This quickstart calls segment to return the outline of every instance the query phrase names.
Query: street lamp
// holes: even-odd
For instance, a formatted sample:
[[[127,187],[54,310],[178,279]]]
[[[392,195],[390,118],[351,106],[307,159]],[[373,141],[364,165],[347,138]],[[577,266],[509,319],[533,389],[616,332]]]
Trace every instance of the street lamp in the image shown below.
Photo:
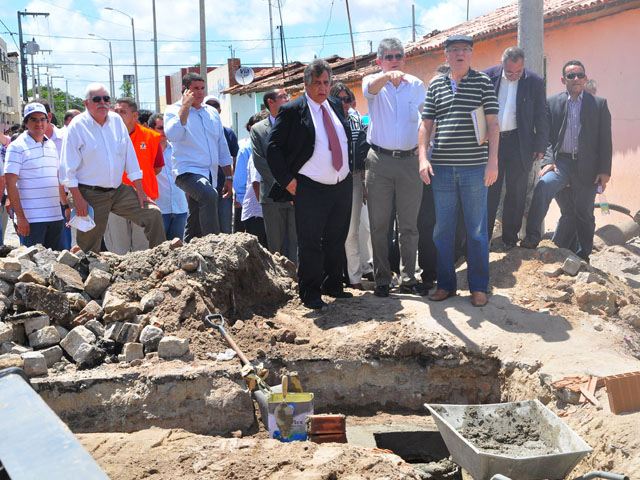
[[[138,78],[137,59],[136,50],[134,21],[133,17],[119,10],[112,7],[103,7],[107,10],[115,11],[124,15],[131,19],[132,34],[133,42],[134,63],[135,75],[135,99],[137,104],[140,105],[139,98]]]
[[[110,53],[108,59],[109,59],[110,73],[110,84],[111,96],[115,95],[115,88],[114,71],[112,51],[111,42],[107,39],[96,34],[90,33],[87,35],[95,37],[108,42],[109,46],[109,51]],[[91,52],[93,53],[97,53],[101,55],[107,56],[98,52]]]

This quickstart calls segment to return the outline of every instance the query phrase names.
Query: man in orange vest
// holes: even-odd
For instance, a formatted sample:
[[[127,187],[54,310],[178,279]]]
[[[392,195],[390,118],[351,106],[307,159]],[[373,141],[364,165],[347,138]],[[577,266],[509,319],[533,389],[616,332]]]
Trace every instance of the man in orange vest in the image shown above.
[[[157,132],[138,124],[138,108],[134,99],[124,96],[116,101],[115,110],[122,118],[128,131],[135,150],[139,165],[143,173],[142,182],[143,190],[150,199],[156,200],[159,194],[156,176],[162,169],[164,165],[163,153],[160,147],[160,136]],[[122,255],[132,251],[136,251],[149,248],[149,244],[142,228],[128,220],[111,213],[104,236],[105,245],[110,252]],[[123,184],[133,184],[124,172],[123,177]]]

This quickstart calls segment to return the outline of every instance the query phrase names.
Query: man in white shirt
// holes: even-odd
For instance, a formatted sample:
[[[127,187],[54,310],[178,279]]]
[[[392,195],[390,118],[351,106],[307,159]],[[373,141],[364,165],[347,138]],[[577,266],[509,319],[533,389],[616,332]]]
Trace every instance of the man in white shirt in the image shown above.
[[[396,37],[381,40],[377,54],[377,61],[383,72],[367,76],[363,80],[363,93],[368,102],[370,119],[367,135],[367,141],[371,147],[367,159],[366,185],[373,254],[374,272],[376,284],[374,295],[382,297],[388,297],[392,274],[388,254],[388,235],[394,200],[397,215],[401,261],[401,292],[424,295],[428,292],[418,283],[415,276],[416,254],[418,246],[418,235],[417,222],[423,189],[419,173],[418,146],[418,132],[420,115],[426,94],[424,83],[417,78],[404,72],[405,58],[402,43]]]
[[[24,115],[25,131],[7,147],[5,173],[7,191],[16,220],[17,230],[23,245],[30,246],[41,244],[46,248],[59,249],[63,221],[60,204],[61,198],[67,209],[65,194],[58,180],[58,155],[53,141],[46,137],[45,132],[49,123],[49,118],[45,107],[39,103],[30,103],[25,106]]]
[[[275,201],[294,199],[299,261],[298,273],[300,297],[306,307],[318,310],[327,305],[321,298],[321,293],[336,298],[351,298],[352,294],[344,291],[342,279],[345,263],[344,244],[348,233],[351,210],[352,181],[349,169],[350,138],[351,134],[341,103],[337,99],[328,97],[331,81],[331,68],[325,60],[315,59],[304,70],[305,95],[282,105],[271,131],[267,152],[267,160],[276,182],[269,193]]]
[[[61,182],[70,190],[77,216],[87,216],[89,204],[94,210],[95,227],[87,232],[78,231],[77,242],[82,250],[99,252],[110,211],[125,218],[143,227],[151,249],[166,240],[160,209],[146,196],[141,183],[142,173],[127,129],[121,117],[117,114],[109,111],[110,96],[105,86],[96,82],[86,86],[84,103],[87,110],[79,115],[70,123],[64,136],[60,168]],[[123,184],[122,177],[125,170],[129,179],[135,186]]]

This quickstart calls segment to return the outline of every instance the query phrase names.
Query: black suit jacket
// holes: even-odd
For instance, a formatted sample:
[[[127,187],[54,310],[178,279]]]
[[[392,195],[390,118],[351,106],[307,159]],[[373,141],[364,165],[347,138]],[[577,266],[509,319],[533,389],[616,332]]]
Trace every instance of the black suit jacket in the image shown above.
[[[586,184],[592,184],[599,173],[611,175],[612,153],[611,118],[606,99],[584,92],[581,106],[578,145],[579,179]],[[549,144],[542,165],[555,163],[555,159],[562,145],[567,125],[568,93],[565,91],[548,98],[548,114],[550,121],[550,131]]]
[[[294,100],[286,103],[281,106],[269,136],[267,151],[267,162],[276,182],[271,189],[270,197],[277,201],[287,201],[293,198],[285,188],[295,177],[297,173],[313,154],[315,142],[315,129],[305,93]],[[349,155],[352,158],[351,145],[351,132],[343,110],[342,103],[330,96],[327,101],[340,120],[346,132]]]
[[[525,68],[522,76],[519,80],[516,98],[516,117],[518,129],[518,135],[520,146],[521,159],[526,169],[531,167],[534,152],[545,152],[548,144],[549,132],[549,122],[546,112],[546,97],[544,81],[540,76]],[[503,72],[503,65],[498,65],[484,71],[490,78],[498,95]]]

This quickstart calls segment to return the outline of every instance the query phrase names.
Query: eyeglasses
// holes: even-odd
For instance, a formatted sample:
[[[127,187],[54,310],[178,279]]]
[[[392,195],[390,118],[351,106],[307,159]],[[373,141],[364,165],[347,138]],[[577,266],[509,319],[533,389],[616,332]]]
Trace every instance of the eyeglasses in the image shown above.
[[[289,99],[289,95],[287,94],[279,94],[281,95],[277,95],[276,98],[283,99]]]
[[[455,48],[450,48],[446,49],[447,54],[448,53],[454,54],[461,53],[468,53],[472,51],[472,47],[453,47]]]
[[[348,96],[338,97],[340,98],[342,102],[346,104],[351,103],[352,100],[351,100],[350,96],[346,95]]]
[[[576,77],[579,79],[584,79],[585,77],[585,73],[580,72],[578,73],[572,73],[574,72],[565,74],[565,78],[572,80],[576,78]]]
[[[162,130],[162,131],[164,130],[164,126],[162,125],[157,125],[153,128],[156,130]]]
[[[383,57],[385,61],[393,61],[394,59],[398,61],[404,58],[404,54],[402,53],[399,53],[395,54],[388,54]]]
[[[101,102],[101,100],[105,102],[103,103],[109,103],[111,98],[110,96],[106,95],[104,96],[96,96],[92,97],[92,101],[97,104]]]
[[[506,77],[510,77],[519,78],[523,75],[523,71],[522,70],[514,72],[507,71],[505,70],[504,72]]]

